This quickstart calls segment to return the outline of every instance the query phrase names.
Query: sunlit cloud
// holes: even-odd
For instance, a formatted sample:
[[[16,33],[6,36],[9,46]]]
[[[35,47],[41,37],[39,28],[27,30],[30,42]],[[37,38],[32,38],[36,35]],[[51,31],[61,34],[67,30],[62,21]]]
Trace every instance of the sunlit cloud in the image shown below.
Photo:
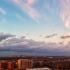
[[[32,19],[38,23],[42,22],[41,21],[45,22],[50,21],[52,17],[50,16],[54,14],[54,10],[55,10],[53,6],[53,5],[52,6],[49,0],[46,0],[48,1],[44,0],[43,2],[40,7],[40,1],[38,0],[12,0],[10,1],[14,3],[12,4],[14,4],[20,9],[22,10],[20,11],[27,13],[25,14],[29,14],[27,15],[32,18]],[[52,0],[53,3],[55,2]],[[38,7],[37,8],[37,6],[38,6]]]
[[[70,28],[70,0],[60,0],[61,9],[60,10],[60,15],[63,22],[65,26],[65,27]]]
[[[27,0],[27,4],[30,6],[33,6],[37,0]]]
[[[27,1],[23,0],[25,1],[21,0],[13,0],[11,1],[15,3],[13,4],[15,4],[19,7],[20,7],[21,10],[26,12],[33,20],[38,21],[40,17],[40,15],[38,11],[34,8],[33,7],[33,6],[36,2],[36,0],[25,0]]]

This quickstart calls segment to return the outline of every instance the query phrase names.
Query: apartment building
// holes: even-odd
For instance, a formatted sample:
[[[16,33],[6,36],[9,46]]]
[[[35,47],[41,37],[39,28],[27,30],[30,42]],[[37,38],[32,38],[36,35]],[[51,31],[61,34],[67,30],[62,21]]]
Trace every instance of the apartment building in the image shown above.
[[[20,59],[17,61],[18,69],[20,70],[24,70],[28,68],[32,68],[32,64],[33,66],[32,61],[33,60],[27,59]]]

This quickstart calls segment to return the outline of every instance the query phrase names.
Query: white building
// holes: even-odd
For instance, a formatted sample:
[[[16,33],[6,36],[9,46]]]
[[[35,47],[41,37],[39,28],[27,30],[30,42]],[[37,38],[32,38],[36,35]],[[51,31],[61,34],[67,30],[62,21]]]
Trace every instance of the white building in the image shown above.
[[[34,68],[32,69],[25,69],[28,70],[52,70],[49,68]]]

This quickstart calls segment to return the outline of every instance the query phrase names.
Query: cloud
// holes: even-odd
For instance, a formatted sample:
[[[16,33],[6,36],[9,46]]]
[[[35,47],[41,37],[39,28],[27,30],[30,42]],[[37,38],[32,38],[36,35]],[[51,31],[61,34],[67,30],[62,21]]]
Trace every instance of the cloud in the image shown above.
[[[60,36],[60,40],[63,41],[63,44],[66,45],[70,42],[70,33],[65,34],[67,35],[62,35]]]
[[[35,21],[37,22],[35,23],[40,23],[42,21],[43,22],[49,21],[53,18],[51,17],[54,13],[54,10],[53,12],[54,8],[53,5],[54,1],[52,1],[52,5],[49,0],[42,0],[44,1],[40,0],[41,1],[37,0],[10,0],[12,4],[13,3],[15,5],[24,13],[24,12]],[[49,23],[50,22],[48,22],[48,23]]]
[[[45,38],[50,38],[58,35],[56,34],[53,34],[45,36]]]
[[[0,12],[1,14],[6,15],[6,11],[2,8],[0,6]]]
[[[23,38],[23,36],[21,37],[16,37],[14,36],[16,35],[6,34],[1,33],[0,35],[4,37],[3,38],[1,37],[2,38],[0,42],[0,51],[3,52],[1,51],[5,52],[3,51],[8,51],[9,56],[10,55],[14,54],[12,55],[39,55],[37,56],[44,55],[42,56],[47,55],[55,56],[58,55],[70,55],[70,46],[69,48],[70,44],[69,42],[67,45],[65,45],[62,43],[56,43],[50,42],[48,43],[37,41],[30,39],[26,39],[25,35]],[[6,56],[6,53],[3,53],[4,56],[5,54]],[[12,37],[13,35],[14,37]],[[2,55],[2,53],[1,54],[0,55]],[[8,38],[9,37],[11,38]]]
[[[20,8],[22,11],[27,13],[33,20],[38,21],[40,17],[40,16],[39,12],[33,7],[35,5],[36,1],[37,0],[10,0],[19,7],[20,7]]]
[[[61,9],[60,10],[60,16],[62,20],[64,23],[65,27],[70,28],[70,0],[60,0]]]
[[[29,6],[33,6],[35,4],[36,0],[27,0],[27,3]]]
[[[3,39],[4,40],[10,37],[13,37],[14,35],[2,33],[0,33],[0,43]]]
[[[70,36],[62,36],[59,38],[64,39],[70,39]]]

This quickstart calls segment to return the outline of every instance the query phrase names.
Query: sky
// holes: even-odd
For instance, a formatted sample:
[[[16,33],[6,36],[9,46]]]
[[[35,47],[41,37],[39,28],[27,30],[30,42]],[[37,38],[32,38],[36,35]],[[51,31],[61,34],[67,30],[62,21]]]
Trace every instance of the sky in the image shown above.
[[[39,43],[43,43],[43,42],[47,44],[48,42],[49,44],[53,43],[58,45],[56,47],[60,45],[61,46],[69,46],[70,40],[70,0],[0,0],[0,33],[1,37],[0,38],[1,40],[0,45],[1,43],[0,47],[1,45],[5,45],[5,41],[7,45],[9,43],[5,36],[7,36],[7,39],[10,35],[10,37],[16,35],[14,36],[21,38],[19,39],[24,38],[25,38],[29,41],[33,40],[35,44],[36,40],[38,44]],[[16,40],[13,42],[14,43]],[[3,38],[2,36],[3,34]],[[52,50],[52,47],[51,48]]]

